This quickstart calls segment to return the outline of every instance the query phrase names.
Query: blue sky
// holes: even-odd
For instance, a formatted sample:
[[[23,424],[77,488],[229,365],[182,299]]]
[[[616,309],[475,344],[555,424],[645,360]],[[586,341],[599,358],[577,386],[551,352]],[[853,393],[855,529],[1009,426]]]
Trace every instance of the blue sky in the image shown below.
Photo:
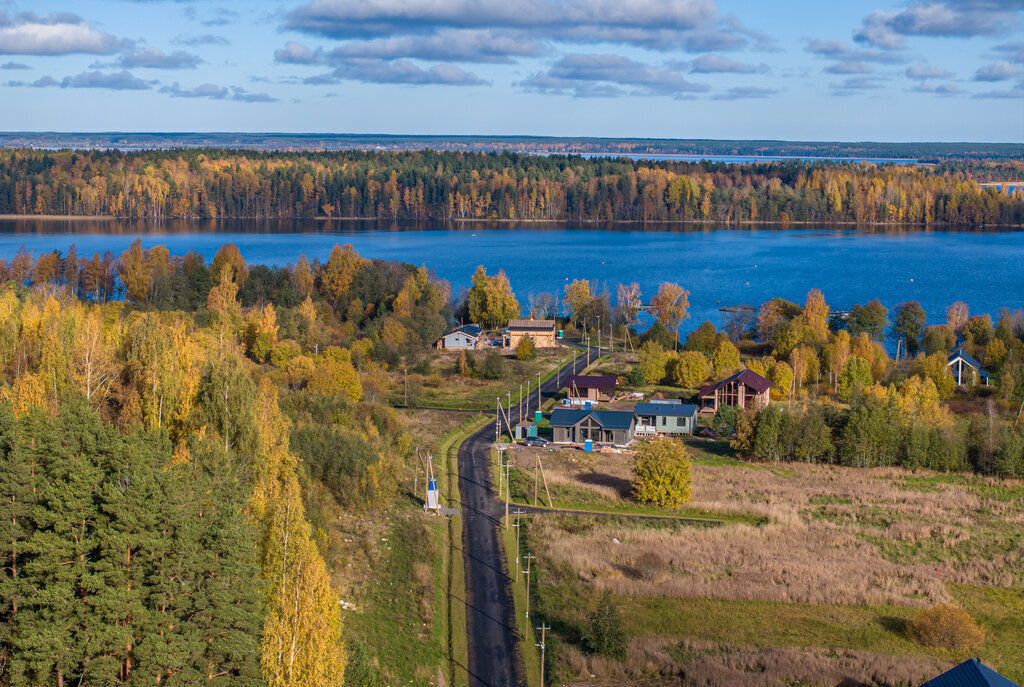
[[[504,134],[574,136],[836,140],[1024,141],[1024,0],[826,1],[771,2],[743,0],[0,0],[0,129],[76,131],[251,131],[428,134]]]

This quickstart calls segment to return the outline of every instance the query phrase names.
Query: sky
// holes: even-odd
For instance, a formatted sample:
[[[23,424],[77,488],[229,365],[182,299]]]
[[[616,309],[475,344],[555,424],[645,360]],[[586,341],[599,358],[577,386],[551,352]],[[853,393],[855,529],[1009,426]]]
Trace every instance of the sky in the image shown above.
[[[0,131],[204,131],[577,136],[739,139],[1024,142],[1024,0],[831,1],[681,0],[0,0]]]

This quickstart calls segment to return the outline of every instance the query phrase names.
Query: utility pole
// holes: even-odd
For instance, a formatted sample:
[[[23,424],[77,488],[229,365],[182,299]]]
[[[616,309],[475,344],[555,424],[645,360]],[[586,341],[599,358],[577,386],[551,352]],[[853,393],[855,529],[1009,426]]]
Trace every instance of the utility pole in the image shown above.
[[[517,508],[514,512],[516,519],[513,526],[516,528],[516,544],[515,567],[515,582],[518,583],[520,571],[520,529],[521,525],[520,516],[526,513],[524,510]]]
[[[539,647],[541,656],[540,665],[540,685],[543,687],[544,683],[545,664],[546,632],[551,630],[550,626],[542,623],[541,627],[535,627],[535,630],[541,634],[541,638],[539,643],[534,645]]]
[[[408,379],[407,368],[403,368],[404,378],[404,386],[405,402],[405,406],[408,407]]]
[[[504,463],[504,458],[503,449],[499,448],[499,492],[498,496],[500,500],[502,494],[504,471],[503,467]]]
[[[541,383],[540,372],[536,372],[537,382],[537,410],[541,410]]]
[[[496,398],[496,410],[495,443],[497,444],[500,439],[500,425],[501,411],[500,396]]]
[[[600,350],[601,334],[601,317],[599,314],[597,317],[598,325],[597,329],[598,339],[598,347]]]
[[[508,526],[509,512],[510,487],[509,478],[509,471],[512,463],[508,460],[505,464],[505,514],[506,530]]]
[[[523,419],[523,408],[522,404],[523,398],[523,386],[521,382],[519,388],[519,422],[522,423]]]
[[[526,593],[527,591],[526,600],[526,618],[529,619],[530,615],[530,586],[529,581],[531,570],[531,563],[535,556],[531,553],[522,556],[527,563],[527,568],[523,572],[526,576]]]

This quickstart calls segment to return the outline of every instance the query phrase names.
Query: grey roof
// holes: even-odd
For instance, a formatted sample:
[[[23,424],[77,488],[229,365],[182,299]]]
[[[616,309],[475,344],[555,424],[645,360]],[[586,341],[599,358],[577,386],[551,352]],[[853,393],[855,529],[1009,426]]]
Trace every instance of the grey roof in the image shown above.
[[[972,658],[960,664],[948,671],[924,683],[921,687],[1021,687],[984,665],[977,659]]]
[[[555,320],[521,319],[513,319],[508,323],[507,331],[554,331],[555,327]]]
[[[557,408],[552,412],[550,423],[551,427],[569,427],[574,426],[589,416],[605,429],[620,430],[628,429],[633,423],[634,415],[633,411],[594,410]]]
[[[458,333],[464,333],[471,337],[479,337],[484,330],[479,326],[470,324],[471,325],[464,325],[454,329],[445,334],[442,338]]]
[[[957,358],[961,359],[973,368],[977,369],[981,377],[990,377],[989,373],[981,368],[981,364],[973,357],[966,353],[960,348],[949,355],[947,359],[947,364],[953,363]]]
[[[637,403],[634,409],[634,414],[640,416],[667,416],[690,417],[696,416],[698,409],[696,405],[686,404],[679,404],[660,402],[653,402],[651,403]]]

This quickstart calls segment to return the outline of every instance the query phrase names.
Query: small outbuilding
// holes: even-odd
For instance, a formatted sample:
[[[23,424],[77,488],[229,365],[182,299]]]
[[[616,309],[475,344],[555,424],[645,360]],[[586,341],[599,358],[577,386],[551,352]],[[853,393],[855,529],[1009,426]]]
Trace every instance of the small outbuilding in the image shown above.
[[[638,403],[633,410],[636,420],[634,432],[635,436],[669,436],[692,435],[696,429],[697,405],[668,402],[658,402]]]
[[[625,446],[632,442],[634,437],[635,416],[632,411],[593,410],[557,408],[552,412],[550,423],[553,429],[553,439],[555,444],[583,444],[588,441],[619,446]]]
[[[699,391],[700,412],[710,414],[716,413],[720,406],[732,406],[739,409],[750,408],[758,409],[767,406],[770,400],[769,393],[771,382],[748,368],[716,383],[702,386]]]
[[[523,319],[516,319],[510,321],[504,332],[503,344],[505,348],[515,348],[525,336],[530,336],[536,348],[550,348],[556,346],[556,328],[554,320]]]
[[[520,440],[538,436],[537,430],[537,426],[535,422],[530,421],[528,422],[520,422],[516,424],[514,429],[515,439]]]
[[[449,332],[437,340],[436,345],[436,349],[474,349],[483,348],[485,341],[482,328],[477,325],[472,324],[461,326]]]
[[[595,403],[612,401],[618,381],[616,376],[584,375],[571,375],[566,378],[564,387],[567,391],[567,400],[574,405],[582,405],[588,402]]]
[[[990,373],[981,368],[981,363],[960,348],[949,355],[947,363],[954,378],[958,386],[963,386],[967,384],[973,375],[977,375],[978,383],[983,386],[989,386],[990,380]]]

